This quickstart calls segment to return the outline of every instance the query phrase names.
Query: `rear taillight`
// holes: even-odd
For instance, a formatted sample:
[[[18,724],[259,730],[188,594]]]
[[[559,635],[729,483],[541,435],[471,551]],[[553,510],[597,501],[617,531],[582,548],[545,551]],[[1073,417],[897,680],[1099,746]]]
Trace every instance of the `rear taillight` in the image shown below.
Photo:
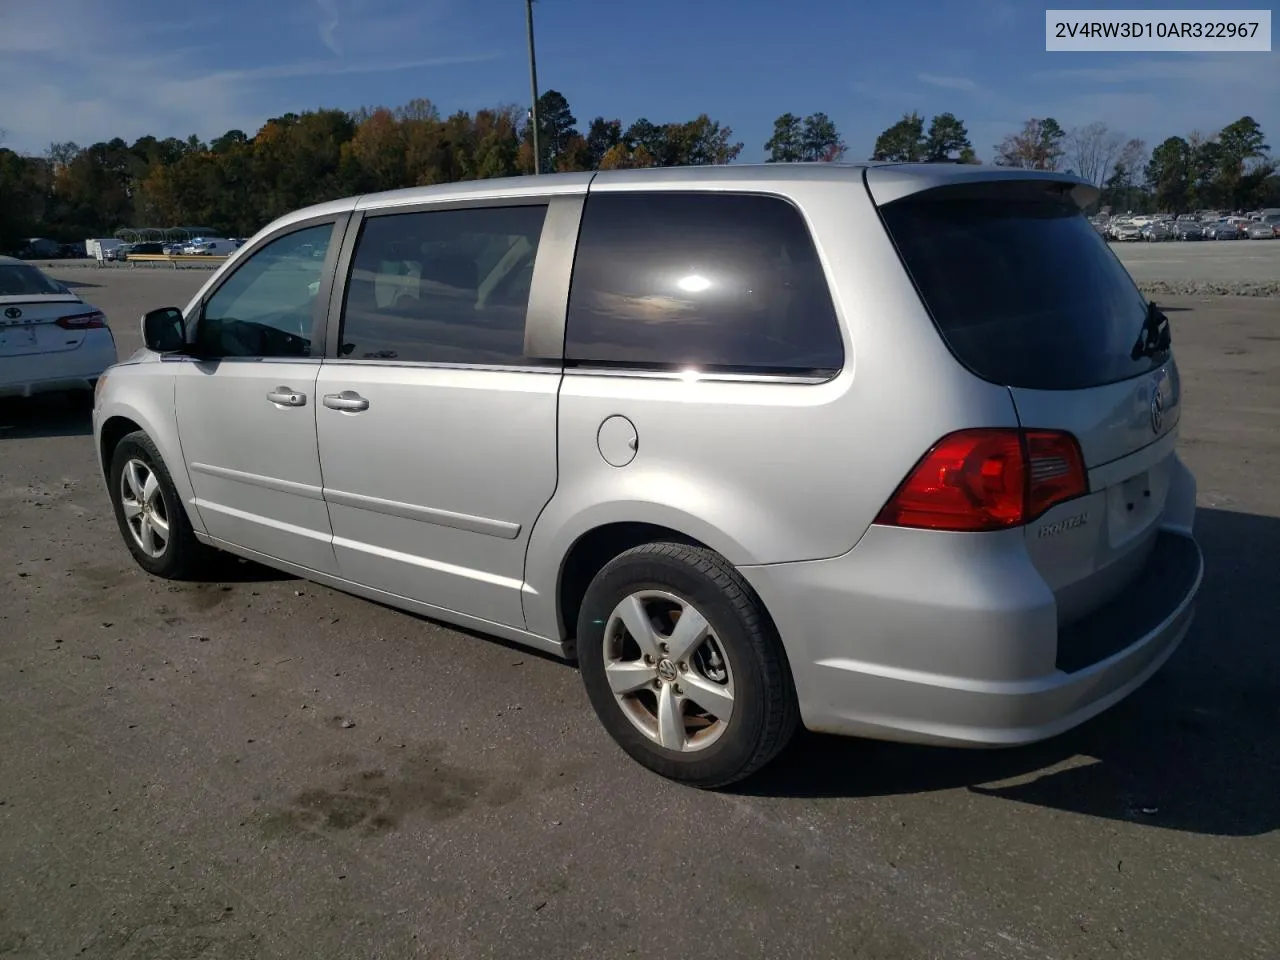
[[[103,313],[96,311],[93,312],[61,317],[55,321],[56,325],[65,330],[78,330],[102,328],[106,326],[106,318]]]
[[[965,430],[948,435],[933,446],[883,508],[876,520],[877,524],[949,531],[990,531],[1018,526],[1032,521],[1054,505],[1089,492],[1087,475],[1078,442],[1071,434],[1055,431],[1002,428]]]

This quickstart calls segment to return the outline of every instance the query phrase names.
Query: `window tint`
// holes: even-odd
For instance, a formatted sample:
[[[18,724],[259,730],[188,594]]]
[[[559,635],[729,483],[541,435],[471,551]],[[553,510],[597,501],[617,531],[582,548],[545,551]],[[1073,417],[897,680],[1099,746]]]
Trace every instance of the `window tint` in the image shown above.
[[[315,306],[327,249],[333,230],[331,223],[302,229],[273,240],[250,255],[207,301],[197,329],[197,346],[200,356],[224,358],[245,357],[291,358],[311,356]]]
[[[523,361],[525,322],[534,263],[547,207],[543,205],[419,212],[371,217],[365,220],[355,252],[345,300],[341,356],[356,359],[382,359],[390,361],[495,364]]]
[[[885,205],[883,218],[942,336],[955,356],[979,377],[1004,385],[1037,389],[1081,389],[1126,379],[1153,369],[1163,357],[1130,358],[1146,318],[1146,303],[1126,271],[1083,215],[1071,201],[1042,193],[1028,197],[1026,188],[1009,187],[971,196],[946,188]]]
[[[809,233],[798,211],[783,199],[757,195],[677,193],[605,194],[588,197],[575,261],[566,330],[566,360],[645,367],[695,366],[702,369],[771,372],[833,372],[843,365],[843,346],[830,294]]]
[[[62,294],[66,292],[59,284],[48,277],[37,268],[26,264],[16,263],[0,263],[0,296],[45,295]]]

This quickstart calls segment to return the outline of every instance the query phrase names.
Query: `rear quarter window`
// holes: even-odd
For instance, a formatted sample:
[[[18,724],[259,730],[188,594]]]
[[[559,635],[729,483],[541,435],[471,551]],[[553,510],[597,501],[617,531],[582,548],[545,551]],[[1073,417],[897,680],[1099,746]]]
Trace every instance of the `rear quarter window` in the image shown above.
[[[798,209],[784,199],[765,195],[645,192],[592,194],[586,202],[574,266],[566,328],[565,360],[571,364],[656,369],[695,368],[708,371],[813,375],[832,375],[843,366],[843,344],[831,296],[813,241]]]
[[[971,188],[942,188],[889,203],[881,208],[882,219],[942,337],[957,359],[980,378],[1011,387],[1052,390],[1084,389],[1134,377],[1154,369],[1163,358],[1131,357],[1146,317],[1147,303],[1118,259],[1072,201],[1040,187],[998,185],[976,192]]]

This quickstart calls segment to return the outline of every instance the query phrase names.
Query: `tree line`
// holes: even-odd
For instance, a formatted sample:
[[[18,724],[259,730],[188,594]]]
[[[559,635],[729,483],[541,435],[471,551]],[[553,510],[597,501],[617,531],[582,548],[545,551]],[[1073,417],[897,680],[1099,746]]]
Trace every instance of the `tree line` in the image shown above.
[[[1125,211],[1178,213],[1199,209],[1249,210],[1258,207],[1280,206],[1280,177],[1259,123],[1245,115],[1212,134],[1194,131],[1184,136],[1171,136],[1150,150],[1142,139],[1126,137],[1100,121],[1066,130],[1053,118],[1031,118],[993,147],[992,164],[1005,167],[1070,172],[1100,187],[1099,205]],[[926,131],[923,117],[913,111],[881,133],[876,142],[872,160],[979,162],[963,123],[948,112],[933,117]]]
[[[0,147],[0,250],[16,245],[20,237],[39,235],[66,241],[110,234],[123,227],[203,225],[233,236],[248,236],[279,215],[327,199],[394,188],[533,173],[533,130],[525,109],[514,105],[443,115],[431,101],[419,98],[397,108],[321,109],[269,119],[253,136],[234,129],[213,140],[142,137],[131,144],[119,138],[85,147],[69,142],[52,144],[42,156],[28,156]],[[1259,124],[1245,116],[1212,135],[1172,136],[1149,152],[1142,141],[1121,136],[1100,123],[1066,130],[1051,118],[1031,119],[994,148],[993,163],[1006,166],[1071,171],[1100,185],[1105,204],[1133,210],[1280,205],[1280,184]],[[629,124],[598,115],[581,129],[565,96],[551,89],[538,98],[539,166],[544,172],[732,163],[744,150],[730,127],[703,114],[691,120],[655,123],[643,117]],[[912,111],[877,136],[870,160],[980,163],[964,123],[950,112],[926,119]],[[777,118],[765,148],[769,162],[832,162],[846,157],[847,147],[830,117],[820,112],[802,116],[788,112]]]

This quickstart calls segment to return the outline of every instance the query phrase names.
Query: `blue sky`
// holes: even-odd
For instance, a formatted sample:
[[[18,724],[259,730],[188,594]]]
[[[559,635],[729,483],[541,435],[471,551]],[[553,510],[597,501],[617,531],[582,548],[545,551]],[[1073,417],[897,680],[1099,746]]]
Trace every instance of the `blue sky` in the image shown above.
[[[773,118],[784,111],[829,113],[850,146],[851,159],[868,156],[877,133],[912,108],[928,116],[949,109],[966,122],[979,157],[990,160],[994,144],[1029,116],[1053,116],[1066,127],[1100,120],[1123,134],[1154,142],[1195,129],[1208,133],[1246,113],[1256,117],[1280,156],[1280,52],[1239,54],[1069,54],[1044,52],[1044,4],[1010,0],[788,0],[539,0],[535,5],[540,87],[565,93],[582,127],[597,113],[622,119],[683,120],[704,112],[732,127],[748,161],[762,159]],[[10,148],[39,153],[54,139],[88,143],[113,136],[215,136],[232,127],[252,132],[269,116],[321,106],[393,105],[426,96],[445,112],[529,100],[523,0],[79,0],[0,0],[0,130]],[[1125,7],[1180,6],[1171,0],[1149,5],[1131,0]]]

